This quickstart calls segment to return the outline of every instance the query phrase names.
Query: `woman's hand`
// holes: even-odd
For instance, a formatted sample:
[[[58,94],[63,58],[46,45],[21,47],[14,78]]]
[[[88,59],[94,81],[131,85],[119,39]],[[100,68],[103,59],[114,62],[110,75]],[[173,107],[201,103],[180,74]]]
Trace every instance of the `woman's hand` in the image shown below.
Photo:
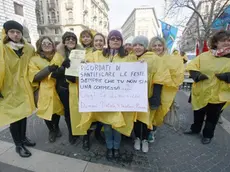
[[[138,62],[143,63],[146,61],[143,59]]]

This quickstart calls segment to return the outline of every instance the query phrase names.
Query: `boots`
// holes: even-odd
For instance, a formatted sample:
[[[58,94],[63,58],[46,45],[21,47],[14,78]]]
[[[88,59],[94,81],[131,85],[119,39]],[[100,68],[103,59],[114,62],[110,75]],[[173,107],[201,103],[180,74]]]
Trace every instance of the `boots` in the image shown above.
[[[16,152],[22,157],[30,157],[32,155],[31,152],[23,145],[35,146],[35,143],[33,143],[27,139],[25,135],[26,135],[26,118],[21,120],[20,120],[11,124],[10,125],[10,131],[13,139],[16,146]]]
[[[22,144],[20,145],[16,145],[16,151],[21,157],[26,158],[31,156],[32,155],[30,151],[24,146]]]
[[[90,135],[92,131],[88,130],[87,133],[87,135],[84,135],[83,138],[83,148],[85,151],[89,151],[90,147]]]
[[[51,144],[52,143],[56,141],[57,133],[55,130],[55,128],[52,122],[52,121],[45,120],[45,122],[47,126],[48,130],[49,128],[49,132],[48,139]]]

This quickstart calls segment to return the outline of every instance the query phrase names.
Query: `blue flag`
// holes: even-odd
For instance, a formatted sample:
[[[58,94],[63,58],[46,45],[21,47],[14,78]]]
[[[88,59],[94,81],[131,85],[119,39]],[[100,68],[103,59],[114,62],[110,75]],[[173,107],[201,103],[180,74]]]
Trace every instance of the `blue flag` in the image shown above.
[[[160,21],[162,26],[162,28],[163,38],[165,39],[167,47],[169,51],[170,52],[172,48],[176,38],[178,30],[179,29],[162,21]]]
[[[227,6],[223,12],[218,18],[213,21],[212,25],[212,29],[217,30],[229,30],[230,20],[230,6]]]

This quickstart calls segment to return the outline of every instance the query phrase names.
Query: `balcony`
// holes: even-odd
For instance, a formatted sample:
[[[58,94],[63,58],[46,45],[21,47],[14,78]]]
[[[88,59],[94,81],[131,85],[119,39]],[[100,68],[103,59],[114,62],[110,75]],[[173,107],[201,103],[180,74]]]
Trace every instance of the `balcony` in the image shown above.
[[[55,3],[48,3],[48,9],[50,10],[55,9],[56,5],[55,7]]]
[[[48,23],[49,24],[53,25],[58,23],[56,18],[53,18],[49,20]]]
[[[72,10],[73,8],[73,2],[69,2],[65,3],[66,10]]]

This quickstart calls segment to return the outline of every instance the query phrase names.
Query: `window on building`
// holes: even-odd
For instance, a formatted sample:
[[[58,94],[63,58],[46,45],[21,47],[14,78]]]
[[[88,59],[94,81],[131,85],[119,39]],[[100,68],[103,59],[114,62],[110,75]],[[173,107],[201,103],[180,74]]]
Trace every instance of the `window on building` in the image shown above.
[[[55,34],[59,34],[59,29],[57,27],[55,30]]]
[[[68,19],[71,20],[73,19],[73,13],[74,12],[70,11],[68,13]]]
[[[74,31],[74,28],[70,28],[69,27],[70,31]]]
[[[41,35],[44,35],[44,29],[41,29],[40,31]]]
[[[19,4],[15,2],[14,3],[14,8],[15,14],[22,16],[24,15],[23,12],[23,5]]]

